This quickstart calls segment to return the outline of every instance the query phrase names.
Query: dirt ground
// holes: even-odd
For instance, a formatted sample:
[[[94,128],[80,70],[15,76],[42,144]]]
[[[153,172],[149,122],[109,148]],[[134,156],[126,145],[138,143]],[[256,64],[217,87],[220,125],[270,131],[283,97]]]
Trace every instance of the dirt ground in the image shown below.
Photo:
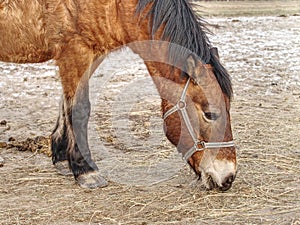
[[[275,16],[261,17],[211,17],[207,19],[210,23],[219,25],[219,29],[211,28],[215,35],[210,37],[213,44],[218,47],[221,59],[232,76],[234,88],[234,97],[231,110],[234,138],[238,146],[238,174],[232,188],[228,192],[207,191],[200,185],[193,173],[165,138],[162,129],[162,120],[160,116],[160,100],[141,59],[127,48],[109,55],[91,79],[91,96],[93,111],[89,127],[90,143],[94,157],[103,174],[109,182],[109,186],[102,189],[86,190],[77,186],[72,177],[64,177],[57,174],[47,154],[49,147],[48,138],[57,118],[61,89],[56,68],[53,63],[19,65],[0,63],[0,155],[5,161],[0,170],[0,224],[179,224],[300,224],[300,41],[300,16],[287,15],[283,17]]]

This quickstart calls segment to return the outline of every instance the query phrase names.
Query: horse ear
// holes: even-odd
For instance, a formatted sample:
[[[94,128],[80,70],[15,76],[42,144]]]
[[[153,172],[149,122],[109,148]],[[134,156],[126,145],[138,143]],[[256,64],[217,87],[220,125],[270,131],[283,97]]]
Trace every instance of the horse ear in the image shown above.
[[[215,56],[219,59],[219,57],[218,48],[214,47],[213,46],[210,50],[211,54]]]
[[[191,54],[187,57],[185,67],[185,72],[192,78],[193,82],[199,85],[200,85],[201,81],[205,75],[206,74],[206,70],[201,61],[197,59],[195,55]]]
[[[193,77],[193,76],[195,72],[196,65],[196,61],[193,55],[191,53],[186,60],[185,68],[185,72],[191,77]]]

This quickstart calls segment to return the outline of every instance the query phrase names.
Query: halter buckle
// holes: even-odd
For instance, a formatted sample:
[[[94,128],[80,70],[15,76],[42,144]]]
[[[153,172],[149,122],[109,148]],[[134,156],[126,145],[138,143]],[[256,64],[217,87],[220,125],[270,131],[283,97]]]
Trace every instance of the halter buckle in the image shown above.
[[[194,148],[198,151],[200,151],[206,149],[206,146],[204,141],[196,141],[194,145]],[[199,147],[200,146],[202,147]]]

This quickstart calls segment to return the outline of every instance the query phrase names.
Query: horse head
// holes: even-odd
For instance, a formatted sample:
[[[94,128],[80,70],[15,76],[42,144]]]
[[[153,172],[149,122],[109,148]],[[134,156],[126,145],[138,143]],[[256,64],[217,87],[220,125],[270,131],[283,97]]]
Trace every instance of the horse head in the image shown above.
[[[202,180],[207,189],[218,188],[223,191],[227,190],[231,187],[236,175],[236,153],[234,145],[230,121],[230,97],[223,92],[215,75],[214,69],[211,64],[205,64],[195,55],[191,54],[186,59],[184,71],[186,73],[184,86],[180,88],[181,96],[175,102],[165,101],[163,105],[166,135],[173,144],[177,146],[178,151],[182,153],[183,157]]]

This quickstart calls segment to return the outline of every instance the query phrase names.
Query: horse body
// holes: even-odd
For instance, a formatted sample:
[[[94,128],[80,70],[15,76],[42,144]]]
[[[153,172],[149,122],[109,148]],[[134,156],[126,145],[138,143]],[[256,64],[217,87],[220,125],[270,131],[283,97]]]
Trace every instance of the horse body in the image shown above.
[[[49,55],[49,50],[46,38],[45,24],[44,23],[43,6],[37,0],[29,1],[13,1],[9,0],[0,2],[0,49],[1,47],[0,56],[0,61],[21,63],[32,62],[42,62],[51,59],[51,52]]]
[[[108,52],[127,45],[142,57],[162,98],[162,110],[165,114],[176,102],[182,89],[186,83],[188,76],[182,77],[184,66],[187,73],[195,82],[188,87],[187,94],[189,98],[187,105],[197,104],[196,108],[190,107],[188,114],[195,116],[191,120],[192,126],[198,139],[207,141],[211,140],[219,142],[232,140],[229,112],[229,103],[231,87],[226,73],[222,75],[224,71],[216,57],[210,52],[207,38],[185,0],[176,1],[164,0],[164,5],[158,0],[92,0],[88,1],[80,0],[31,0],[29,1],[7,0],[0,3],[0,61],[21,63],[40,62],[55,59],[58,66],[63,90],[63,95],[57,124],[52,135],[52,159],[55,166],[64,173],[64,165],[66,161],[77,181],[81,186],[90,188],[108,185],[98,172],[98,168],[91,158],[87,138],[87,126],[90,113],[90,105],[88,95],[88,80],[94,70]],[[196,146],[196,151],[187,160],[198,175],[202,174],[205,180],[205,184],[209,189],[216,185],[225,189],[229,188],[235,176],[236,166],[234,147],[224,147],[215,153],[206,169],[200,165],[203,158],[208,157],[210,150],[203,151]],[[165,121],[166,133],[169,140],[184,154],[193,144],[190,135],[179,114],[170,115]],[[210,113],[209,107],[215,107],[217,112],[213,114],[222,119],[203,118]],[[190,64],[186,62],[187,57],[193,50],[200,59],[193,58]],[[198,37],[185,41],[185,36],[195,36],[194,29],[200,32]],[[213,64],[210,69],[204,68],[201,62]],[[174,51],[179,45],[183,45],[184,50]],[[170,48],[170,42],[176,44],[175,48]],[[191,32],[181,31],[183,27]],[[176,35],[171,35],[173,28]],[[221,129],[226,131],[219,135]],[[172,27],[176,22],[180,25]],[[161,11],[165,15],[158,15]],[[202,127],[198,128],[199,122]]]

